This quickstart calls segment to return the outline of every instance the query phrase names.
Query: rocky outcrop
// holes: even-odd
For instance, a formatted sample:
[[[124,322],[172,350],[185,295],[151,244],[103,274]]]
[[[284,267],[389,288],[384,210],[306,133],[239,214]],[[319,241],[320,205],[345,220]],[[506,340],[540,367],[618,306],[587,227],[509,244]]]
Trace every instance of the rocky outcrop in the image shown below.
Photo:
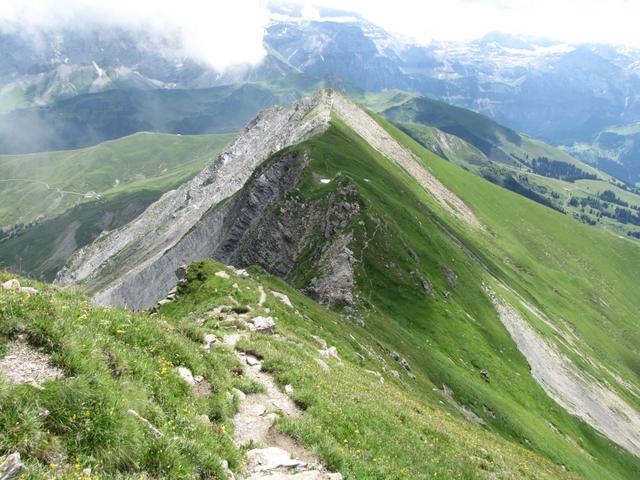
[[[57,281],[64,285],[76,283],[93,293],[95,302],[139,309],[149,306],[169,290],[176,280],[174,272],[180,265],[209,256],[225,240],[232,241],[232,231],[222,231],[229,208],[224,202],[240,190],[253,174],[257,167],[273,154],[289,146],[300,143],[328,127],[331,113],[331,94],[323,91],[312,98],[299,102],[293,109],[273,108],[259,114],[245,129],[231,146],[192,180],[175,190],[166,193],[134,221],[122,228],[100,238],[89,246],[79,251],[59,274]]]
[[[333,307],[340,304],[351,305],[355,302],[353,294],[355,287],[354,267],[355,261],[353,253],[348,246],[352,239],[351,233],[340,235],[323,249],[320,259],[320,274],[312,279],[305,292],[318,301]]]

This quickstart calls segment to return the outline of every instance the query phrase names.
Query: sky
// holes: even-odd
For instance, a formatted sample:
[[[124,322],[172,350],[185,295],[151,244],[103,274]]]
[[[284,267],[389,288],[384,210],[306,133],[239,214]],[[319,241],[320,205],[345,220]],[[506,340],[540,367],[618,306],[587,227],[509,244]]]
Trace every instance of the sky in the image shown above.
[[[594,42],[619,44],[640,48],[640,29],[637,25],[640,18],[640,0],[346,0],[297,0],[276,3],[300,4],[309,18],[315,18],[317,12],[312,5],[328,6],[355,11],[374,23],[392,32],[425,44],[433,40],[461,41],[475,39],[493,31],[544,37],[574,43]],[[115,23],[156,28],[163,31],[174,30],[178,31],[188,53],[219,68],[239,63],[257,63],[265,53],[262,43],[263,31],[270,21],[267,0],[0,0],[0,18],[32,27],[52,25],[82,25],[98,19]]]

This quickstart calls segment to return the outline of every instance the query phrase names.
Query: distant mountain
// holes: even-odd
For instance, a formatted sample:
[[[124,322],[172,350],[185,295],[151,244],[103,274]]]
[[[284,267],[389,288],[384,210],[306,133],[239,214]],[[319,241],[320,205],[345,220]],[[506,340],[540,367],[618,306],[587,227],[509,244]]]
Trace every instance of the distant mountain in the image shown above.
[[[640,51],[599,45],[568,45],[547,40],[494,33],[469,43],[435,42],[428,46],[420,46],[402,41],[359,17],[345,18],[343,13],[335,22],[329,15],[321,21],[307,21],[293,15],[274,23],[268,29],[264,40],[296,68],[320,76],[333,72],[369,91],[396,88],[411,90],[484,113],[513,128],[558,144],[591,138],[604,128],[615,122],[640,118]]]
[[[281,81],[291,75],[303,73],[316,78],[336,77],[369,91],[381,91],[392,88],[415,92],[483,113],[503,124],[556,145],[593,144],[600,133],[610,128],[640,122],[640,50],[606,45],[570,45],[545,39],[515,36],[496,32],[472,42],[435,42],[424,47],[393,35],[354,13],[319,8],[320,17],[311,20],[304,17],[299,7],[272,7],[272,20],[266,30],[264,40],[268,56],[257,66],[239,65],[220,72],[187,56],[177,38],[121,28],[89,28],[21,33],[14,24],[0,27],[0,112],[22,107],[49,105],[59,99],[116,89],[181,89],[204,88],[247,81],[262,83]],[[600,155],[585,155],[602,169],[631,183],[638,182],[638,157],[618,157],[611,164]]]

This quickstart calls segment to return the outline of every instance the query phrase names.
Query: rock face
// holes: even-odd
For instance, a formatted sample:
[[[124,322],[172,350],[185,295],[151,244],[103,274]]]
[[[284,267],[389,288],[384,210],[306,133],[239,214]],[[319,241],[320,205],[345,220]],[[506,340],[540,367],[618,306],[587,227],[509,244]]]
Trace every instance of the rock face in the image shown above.
[[[331,111],[331,95],[327,92],[320,92],[313,98],[301,101],[289,110],[276,107],[260,113],[245,129],[231,146],[192,180],[175,190],[166,193],[135,220],[124,227],[100,238],[95,242],[77,253],[66,268],[59,273],[57,281],[64,285],[79,283],[93,294],[97,303],[140,309],[151,305],[176,283],[175,270],[182,265],[198,259],[209,257],[223,240],[224,221],[229,208],[211,209],[239,191],[260,164],[273,154],[288,146],[299,143],[328,128]]]
[[[64,285],[75,283],[94,295],[95,303],[142,309],[152,305],[177,283],[176,269],[195,260],[210,258],[242,267],[257,264],[271,273],[295,281],[294,265],[305,248],[313,251],[318,274],[309,284],[307,293],[329,306],[354,304],[355,260],[349,245],[353,237],[345,228],[360,209],[355,188],[346,180],[320,201],[301,200],[292,193],[310,159],[303,149],[282,150],[296,145],[329,128],[332,116],[338,117],[380,152],[416,178],[447,211],[477,227],[478,222],[469,208],[425,169],[415,157],[395,140],[370,116],[355,104],[338,93],[324,90],[288,109],[273,108],[258,115],[229,148],[192,180],[176,190],[167,193],[130,224],[105,236],[78,252],[58,275],[58,282]]]

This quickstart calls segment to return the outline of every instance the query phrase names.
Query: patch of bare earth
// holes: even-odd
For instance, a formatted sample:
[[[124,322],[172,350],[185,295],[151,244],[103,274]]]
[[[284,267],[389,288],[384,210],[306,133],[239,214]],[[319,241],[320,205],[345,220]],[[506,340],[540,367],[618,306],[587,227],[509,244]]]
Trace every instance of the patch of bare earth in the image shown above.
[[[50,356],[42,352],[35,349],[23,341],[20,340],[10,343],[7,354],[0,360],[0,369],[13,385],[28,384],[39,386],[46,381],[59,379],[64,376],[62,371],[51,364]]]
[[[636,456],[640,456],[640,414],[607,385],[580,369],[552,343],[541,336],[522,316],[519,311],[497,295],[487,286],[487,290],[501,321],[528,362],[533,376],[546,392],[553,399],[570,413],[578,417],[614,442],[625,448]]]

